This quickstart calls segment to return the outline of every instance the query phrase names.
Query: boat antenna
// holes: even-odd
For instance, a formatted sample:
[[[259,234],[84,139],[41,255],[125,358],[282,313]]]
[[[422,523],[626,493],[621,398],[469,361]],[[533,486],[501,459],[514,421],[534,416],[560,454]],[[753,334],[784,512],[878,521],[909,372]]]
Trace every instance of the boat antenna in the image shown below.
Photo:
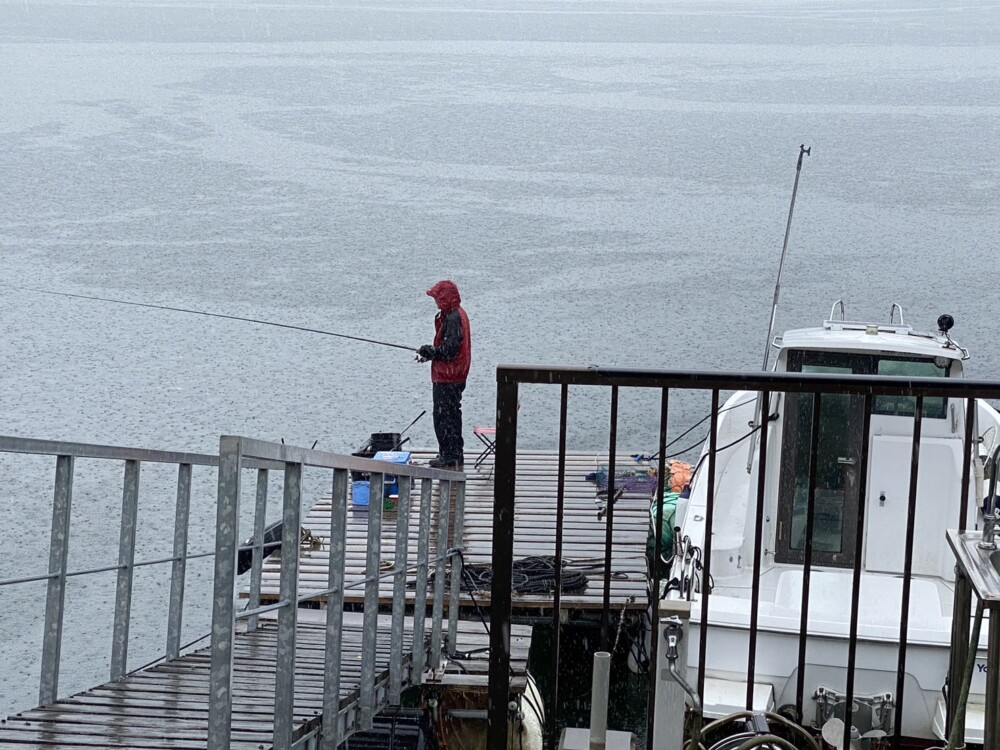
[[[87,295],[11,285],[7,284],[0,284],[0,286],[22,291],[117,304],[148,308],[245,322],[330,336],[415,352],[417,347],[398,344],[357,336],[300,326],[257,319],[191,309],[152,304]]]
[[[781,277],[789,243],[790,232],[800,175],[804,156],[811,154],[811,147],[807,148],[802,144],[800,150],[797,161],[796,170],[784,237],[783,245],[775,284],[772,307],[766,341],[765,342],[762,371],[767,372],[772,337],[780,294]]]
[[[768,329],[764,349],[762,371],[767,373],[769,356],[772,343],[772,338],[780,294],[782,272],[788,248],[793,215],[800,175],[804,156],[811,155],[811,148],[801,144],[797,160],[796,169],[783,243],[776,280]],[[753,424],[754,428],[761,423],[761,401],[760,394],[758,394]],[[752,471],[753,453],[757,440],[756,435],[751,441],[747,464],[747,474]]]

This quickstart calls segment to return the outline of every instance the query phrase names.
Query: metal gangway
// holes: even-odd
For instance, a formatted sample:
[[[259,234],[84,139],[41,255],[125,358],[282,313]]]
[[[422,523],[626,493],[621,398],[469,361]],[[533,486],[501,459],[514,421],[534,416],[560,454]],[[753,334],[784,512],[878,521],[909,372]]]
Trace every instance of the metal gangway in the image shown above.
[[[47,573],[0,579],[0,603],[15,587],[44,584],[45,596],[33,616],[44,617],[37,707],[8,718],[0,726],[0,745],[5,747],[255,748],[336,748],[350,735],[372,728],[373,717],[386,706],[399,705],[403,689],[429,679],[442,668],[442,656],[455,650],[470,629],[458,622],[459,575],[445,575],[460,561],[465,478],[463,473],[370,460],[241,437],[223,436],[217,456],[0,436],[0,458],[22,453],[53,457],[55,468]],[[116,576],[109,681],[70,697],[60,693],[60,671],[73,647],[63,642],[67,584],[71,579],[114,572]],[[118,563],[85,569],[68,569],[77,463],[92,460],[122,465]],[[170,566],[165,648],[159,661],[130,672],[130,626],[133,621],[133,583],[136,571],[155,566]],[[176,466],[176,492],[172,555],[143,560],[136,546],[141,470],[144,465]],[[298,594],[304,472],[324,478],[332,495],[328,550],[328,587]],[[187,564],[201,558],[214,558],[210,646],[188,651],[181,645]],[[368,512],[368,542],[363,552],[364,578],[345,583],[345,567],[352,564],[345,533],[351,471],[368,474],[373,499]],[[260,594],[269,483],[280,477],[282,529],[280,595],[278,602],[261,605]],[[190,551],[189,546],[193,470],[218,470],[214,551]],[[248,599],[243,610],[237,604],[237,566],[240,544],[241,497],[252,488],[246,482],[255,481],[252,543],[242,551],[252,553]],[[383,511],[381,495],[386,475],[396,476],[399,489],[392,564],[380,558]],[[364,587],[363,611],[345,613],[344,594],[351,585]],[[395,592],[390,612],[378,613],[379,582],[391,578]],[[413,613],[405,611],[407,585],[413,587]],[[323,598],[325,609],[302,609]]]

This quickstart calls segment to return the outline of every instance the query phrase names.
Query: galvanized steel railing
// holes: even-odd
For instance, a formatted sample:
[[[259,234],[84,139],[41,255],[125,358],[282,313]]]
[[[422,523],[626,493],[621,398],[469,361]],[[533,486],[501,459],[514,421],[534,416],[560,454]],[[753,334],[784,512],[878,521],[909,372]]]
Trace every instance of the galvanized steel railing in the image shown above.
[[[119,680],[127,674],[133,574],[136,568],[171,563],[171,574],[165,658],[172,659],[179,655],[187,561],[215,555],[214,551],[188,554],[189,516],[192,466],[217,466],[218,457],[210,455],[50,441],[15,437],[0,437],[0,453],[45,455],[55,457],[55,472],[48,570],[45,574],[1,580],[0,587],[47,581],[38,701],[41,706],[55,702],[59,694],[59,679],[67,580],[73,577],[117,571],[110,680]],[[67,569],[71,530],[71,515],[76,459],[97,459],[123,462],[123,492],[117,564],[71,571]],[[178,467],[173,553],[170,557],[136,562],[135,544],[138,516],[140,470],[143,463],[174,464]]]
[[[1000,383],[959,379],[824,375],[789,373],[710,373],[594,368],[509,367],[498,367],[492,595],[491,603],[488,750],[507,749],[510,649],[511,598],[499,593],[511,590],[512,576],[519,385],[558,385],[561,389],[560,423],[558,427],[559,465],[556,505],[556,594],[552,617],[554,692],[550,705],[557,706],[560,621],[559,601],[568,401],[569,387],[608,387],[611,401],[608,498],[613,498],[617,434],[619,389],[648,388],[660,393],[658,498],[663,498],[669,394],[673,390],[710,392],[712,401],[707,474],[707,497],[703,580],[711,581],[712,526],[715,508],[717,432],[721,391],[749,390],[761,393],[764,415],[769,413],[767,400],[785,393],[813,394],[814,415],[824,394],[850,394],[864,398],[862,435],[867,435],[875,396],[915,396],[901,603],[899,619],[898,680],[896,686],[895,727],[901,727],[907,637],[923,398],[932,396],[966,399],[964,443],[960,498],[969,498],[975,398],[1000,399]],[[847,670],[846,725],[850,727],[857,657],[861,547],[869,454],[867,437],[862,442],[858,471],[860,485],[856,532]],[[809,479],[809,503],[803,579],[796,704],[802,707],[810,574],[813,565],[812,524],[816,482],[816,461],[812,460]],[[613,545],[614,505],[609,503],[607,514],[606,556],[601,648],[607,648],[610,611],[611,550]],[[751,610],[747,670],[747,709],[752,707],[759,611],[754,602]],[[755,601],[759,590],[764,482],[757,484],[753,587]],[[647,748],[654,748],[653,714],[659,674],[650,667],[647,716]],[[698,665],[705,665],[710,597],[704,597],[701,608],[701,632]],[[767,463],[767,419],[760,424],[759,477]],[[656,561],[662,556],[662,502],[656,524]],[[962,532],[969,526],[968,503],[962,502],[963,511],[953,521]],[[548,746],[555,747],[558,718],[550,711]],[[650,665],[657,665],[658,636],[651,639]],[[662,572],[657,564],[650,587],[659,592]],[[809,439],[812,456],[817,453],[818,430],[812,429]],[[700,667],[697,689],[704,696],[705,669]],[[955,696],[950,697],[949,726],[955,715]],[[891,737],[893,750],[899,750],[900,732]],[[991,737],[992,746],[1000,747],[1000,737]],[[952,685],[957,684],[952,663]]]
[[[117,571],[110,681],[127,676],[133,574],[136,568],[171,563],[171,574],[165,660],[179,657],[187,561],[215,557],[208,748],[229,748],[235,627],[238,620],[246,620],[248,631],[257,628],[260,614],[277,610],[277,637],[274,748],[292,748],[296,607],[302,602],[327,596],[324,712],[320,748],[336,748],[350,732],[370,728],[374,714],[386,703],[398,704],[405,681],[418,684],[426,666],[437,671],[457,636],[460,574],[451,575],[446,633],[443,626],[446,568],[460,563],[465,491],[464,474],[415,466],[400,465],[236,437],[222,437],[219,456],[0,436],[0,453],[47,455],[56,458],[48,573],[0,580],[0,588],[47,580],[38,705],[48,705],[59,699],[59,677],[67,580],[74,577]],[[341,714],[339,695],[342,621],[345,587],[347,487],[351,470],[370,473],[373,498],[380,498],[384,475],[399,477],[399,500],[393,570],[379,573],[382,502],[372,501],[368,514],[368,539],[365,578],[356,585],[365,587],[363,657],[358,711],[351,717]],[[117,460],[124,465],[118,564],[68,571],[75,459]],[[332,469],[332,503],[328,588],[302,596],[297,594],[302,492],[301,482],[303,467]],[[172,556],[135,561],[141,464],[176,464],[177,484]],[[216,550],[188,553],[192,466],[219,466]],[[283,525],[279,602],[260,605],[269,471],[284,472]],[[241,472],[244,468],[257,470],[251,578],[247,610],[235,611]],[[387,688],[375,685],[379,580],[393,577],[390,671]],[[408,675],[402,671],[407,574],[415,575],[413,637],[414,651]],[[412,482],[421,482],[416,561],[407,560]],[[433,481],[440,482],[435,555],[431,556]],[[430,573],[434,574],[431,633],[427,640],[424,623]],[[307,734],[315,739],[321,728],[316,726]],[[453,493],[456,500],[452,522],[450,507]]]
[[[443,633],[446,566],[459,560],[456,540],[461,540],[465,490],[464,474],[340,455],[228,435],[220,440],[216,549],[212,635],[208,750],[227,750],[230,745],[232,704],[233,652],[237,621],[246,618],[248,630],[256,627],[258,615],[277,610],[277,643],[273,746],[278,750],[293,748],[294,668],[298,603],[327,596],[322,725],[294,739],[295,747],[319,733],[319,748],[336,749],[350,732],[371,729],[373,717],[387,702],[397,704],[404,684],[403,654],[406,576],[413,570],[416,575],[413,634],[413,655],[408,682],[419,684],[427,658],[435,671],[441,665],[441,654],[454,647],[457,632],[460,574],[451,575],[447,633]],[[267,502],[268,468],[258,468],[255,516],[255,544],[248,609],[237,613],[234,602],[241,471],[251,461],[263,461],[284,471],[281,562],[278,603],[260,606],[263,523]],[[357,712],[340,712],[341,638],[344,605],[348,483],[351,470],[369,473],[371,486],[364,579],[352,585],[365,586],[360,692]],[[303,467],[332,470],[332,500],[328,588],[305,595],[298,595],[299,536],[302,494],[301,482]],[[380,580],[390,577],[394,583],[391,613],[390,669],[387,687],[376,685],[377,624]],[[383,480],[386,474],[399,478],[398,509],[393,570],[380,572]],[[411,563],[407,558],[412,481],[421,480],[417,560]],[[434,583],[429,655],[423,651],[428,573],[433,565]],[[440,481],[436,554],[430,554],[432,481]],[[454,485],[456,498],[452,545],[448,544],[451,494]]]

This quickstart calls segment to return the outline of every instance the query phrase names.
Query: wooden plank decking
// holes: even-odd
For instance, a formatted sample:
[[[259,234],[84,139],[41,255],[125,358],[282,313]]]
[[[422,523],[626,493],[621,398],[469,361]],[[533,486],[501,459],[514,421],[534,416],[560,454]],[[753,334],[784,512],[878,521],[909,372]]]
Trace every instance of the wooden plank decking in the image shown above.
[[[27,750],[118,748],[153,749],[171,748],[196,750],[206,748],[208,723],[209,649],[205,648],[49,705],[25,711],[0,723],[0,747]],[[259,630],[237,636],[234,657],[234,677],[231,748],[241,750],[269,748],[273,724],[275,636],[274,623],[263,619]],[[318,727],[322,710],[324,662],[324,613],[301,609],[296,653],[295,720],[297,737]],[[341,688],[341,712],[349,711],[359,697],[362,616],[346,612],[344,626]],[[511,636],[511,654],[515,689],[523,687],[531,628],[514,626]],[[458,639],[460,651],[474,652],[488,645],[488,636],[480,622],[460,622]],[[388,681],[389,620],[380,616],[380,632],[376,684]],[[462,661],[462,684],[485,683],[487,656],[482,654]],[[412,620],[406,621],[404,663],[411,663]],[[442,683],[452,682],[457,665],[439,677]]]
[[[588,586],[584,592],[562,594],[563,609],[600,609],[603,605],[603,579],[606,518],[599,518],[595,484],[584,477],[606,462],[608,457],[577,453],[567,455],[565,480],[564,557],[572,566],[587,566]],[[558,464],[557,454],[541,452],[519,452],[517,459],[514,559],[540,555],[554,555]],[[611,606],[640,609],[647,607],[645,548],[648,530],[649,494],[625,493],[615,505],[614,514],[611,592]],[[488,564],[492,557],[493,521],[493,467],[491,458],[477,470],[473,466],[477,453],[469,451],[466,456],[467,482],[463,537],[467,564]],[[364,552],[367,548],[367,509],[355,509],[349,500],[347,585],[346,602],[363,602]],[[321,550],[301,552],[299,595],[327,589],[328,552],[326,544]],[[325,540],[329,535],[331,500],[328,496],[315,504],[303,524],[315,535]],[[264,563],[262,601],[277,601],[280,560],[270,559]],[[395,544],[396,520],[393,513],[384,514],[381,539],[384,560],[391,560]],[[513,605],[516,609],[552,609],[552,595],[513,595]],[[416,531],[420,497],[416,487],[412,495],[408,557],[414,559],[417,543]],[[380,599],[384,605],[392,601],[392,578],[381,580]],[[624,453],[616,458],[619,466],[635,465],[630,456]],[[475,598],[479,605],[489,604],[489,593],[476,593]],[[414,462],[425,462],[431,455],[425,452],[414,452]],[[464,607],[474,606],[472,598],[463,591],[461,602]],[[437,528],[436,514],[438,499],[435,489],[433,530]],[[408,602],[413,603],[413,590],[408,591]],[[430,544],[436,549],[436,538]]]

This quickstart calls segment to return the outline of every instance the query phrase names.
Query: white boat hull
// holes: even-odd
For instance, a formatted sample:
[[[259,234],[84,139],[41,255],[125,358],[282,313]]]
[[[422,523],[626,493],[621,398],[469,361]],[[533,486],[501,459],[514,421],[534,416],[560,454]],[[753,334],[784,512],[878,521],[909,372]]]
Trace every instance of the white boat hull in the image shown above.
[[[902,731],[903,736],[925,739],[942,739],[943,727],[935,731],[934,718],[943,697],[942,691],[949,668],[949,648],[945,645],[908,645],[904,673]],[[811,727],[820,724],[815,697],[820,688],[845,696],[847,688],[848,643],[846,638],[810,636],[807,642],[805,676],[803,682],[803,723]],[[749,650],[749,628],[709,625],[706,678],[740,684],[739,701],[734,705],[725,705],[706,692],[706,704],[714,707],[709,713],[714,718],[743,709]],[[796,704],[799,641],[798,634],[762,630],[757,633],[757,654],[754,683],[772,688],[774,708]],[[898,701],[897,684],[899,650],[898,643],[862,641],[857,644],[854,694],[857,699],[887,694]],[[985,690],[985,656],[983,652],[974,673],[970,702],[982,704]],[[701,625],[693,620],[690,627],[689,674],[697,680],[697,658],[701,637]],[[974,733],[966,738],[976,742]]]

